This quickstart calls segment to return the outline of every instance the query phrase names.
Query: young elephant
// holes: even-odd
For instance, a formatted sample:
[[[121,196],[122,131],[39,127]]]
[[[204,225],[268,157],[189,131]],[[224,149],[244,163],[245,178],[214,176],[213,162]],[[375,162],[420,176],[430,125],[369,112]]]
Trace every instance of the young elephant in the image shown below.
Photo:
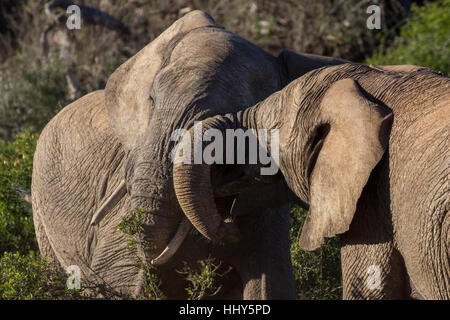
[[[399,299],[411,297],[429,299],[450,299],[450,243],[449,192],[448,185],[449,167],[450,79],[430,69],[410,66],[400,67],[371,67],[351,63],[314,70],[304,75],[258,104],[243,111],[204,120],[204,131],[214,127],[223,131],[230,128],[279,129],[280,168],[288,185],[309,210],[299,241],[301,247],[307,250],[314,250],[322,244],[325,238],[341,234],[342,250],[343,295],[345,299]],[[207,237],[214,232],[215,221],[220,218],[216,213],[213,217],[184,199],[184,190],[176,191],[182,208],[194,226]],[[190,182],[208,181],[208,165],[198,165],[194,168],[181,164],[174,168],[174,180],[189,174],[197,179]],[[195,170],[196,174],[189,173],[186,169]]]
[[[239,111],[265,98],[288,83],[291,76],[296,76],[318,67],[343,63],[339,60],[307,55],[298,55],[287,51],[275,58],[250,43],[220,27],[206,13],[195,11],[187,14],[115,71],[109,79],[105,90],[88,94],[63,109],[43,130],[35,153],[32,186],[33,211],[37,237],[42,254],[54,258],[65,268],[71,265],[79,265],[83,280],[101,283],[127,294],[140,295],[144,288],[145,274],[135,267],[137,253],[127,248],[126,236],[116,231],[117,225],[135,209],[143,209],[145,239],[151,245],[148,255],[158,267],[166,297],[185,298],[184,277],[173,270],[182,269],[184,260],[191,264],[210,255],[233,267],[233,271],[222,283],[225,295],[233,290],[239,294],[227,297],[251,299],[295,298],[295,289],[291,270],[288,233],[289,227],[289,211],[292,198],[284,181],[271,185],[260,185],[239,195],[227,186],[225,194],[219,190],[237,176],[245,176],[245,172],[237,168],[217,166],[213,169],[214,187],[206,191],[203,185],[193,185],[191,189],[203,194],[217,194],[213,208],[219,206],[221,215],[235,221],[221,224],[212,242],[190,233],[183,243],[190,226],[183,222],[177,232],[183,214],[174,192],[179,182],[173,178],[171,152],[175,143],[172,138],[176,129],[190,128],[197,121],[219,114]],[[299,68],[289,69],[286,62],[299,62]],[[240,229],[240,243],[226,243],[237,240]]]

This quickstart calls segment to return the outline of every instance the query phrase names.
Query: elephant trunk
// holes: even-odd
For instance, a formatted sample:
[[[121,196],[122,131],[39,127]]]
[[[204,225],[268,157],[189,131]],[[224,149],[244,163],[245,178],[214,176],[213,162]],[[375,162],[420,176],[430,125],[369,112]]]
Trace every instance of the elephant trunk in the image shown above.
[[[175,165],[173,175],[176,196],[183,211],[186,216],[198,231],[211,240],[227,242],[237,242],[240,238],[239,229],[231,222],[224,222],[217,209],[214,201],[213,192],[210,176],[210,166],[202,164],[189,164],[185,165]]]
[[[138,155],[134,166],[133,175],[129,180],[130,201],[132,208],[143,211],[143,219],[142,223],[144,239],[150,248],[150,256],[154,257],[162,251],[166,247],[174,233],[180,220],[180,216],[174,206],[172,201],[175,197],[168,172],[170,166],[150,158],[148,154],[144,151]]]
[[[197,230],[206,237],[212,240],[226,242],[237,242],[240,238],[240,234],[238,228],[231,222],[225,222],[219,213],[214,200],[214,196],[215,192],[211,182],[211,165],[203,163],[199,164],[194,164],[195,142],[194,135],[196,134],[195,125],[188,133],[176,152],[184,160],[174,164],[173,171],[173,180],[176,196],[183,212]],[[259,104],[238,113],[210,118],[201,123],[202,133],[210,129],[219,130],[224,138],[226,129],[256,129],[260,128],[269,129],[274,128],[275,122],[265,114],[269,105],[274,101],[272,100],[263,105]],[[192,152],[190,157],[183,157],[182,153],[186,151],[188,147]],[[225,144],[225,149],[228,149]]]

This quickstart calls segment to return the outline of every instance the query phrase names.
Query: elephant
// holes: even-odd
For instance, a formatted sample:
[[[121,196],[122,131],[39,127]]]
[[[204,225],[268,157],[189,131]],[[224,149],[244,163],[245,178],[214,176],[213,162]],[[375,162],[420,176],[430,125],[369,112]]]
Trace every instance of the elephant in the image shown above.
[[[450,79],[438,72],[424,67],[408,65],[394,66],[370,66],[354,63],[345,63],[334,66],[325,66],[301,75],[281,90],[245,110],[212,117],[203,121],[203,130],[256,129],[279,130],[279,167],[286,182],[304,208],[309,210],[299,238],[300,248],[312,251],[321,246],[327,237],[340,236],[343,289],[343,299],[450,299],[450,244],[449,191],[448,187],[449,167]],[[207,237],[214,231],[216,220],[220,219],[216,210],[213,214],[187,201],[180,201],[186,193],[176,189],[181,206],[187,217],[198,230]],[[212,168],[207,164],[192,165],[181,163],[174,166],[174,180],[181,175],[191,175],[193,185],[201,181],[208,186],[211,182],[207,174]],[[296,65],[293,59],[290,66],[295,75]]]
[[[65,269],[72,265],[80,267],[82,280],[103,285],[127,296],[138,297],[145,291],[145,271],[136,267],[136,255],[152,261],[161,280],[161,289],[167,298],[186,299],[184,276],[174,272],[185,262],[195,267],[197,260],[214,257],[232,269],[221,281],[222,289],[215,298],[260,299],[294,299],[296,295],[290,258],[289,211],[296,198],[279,175],[271,180],[256,179],[249,166],[215,165],[211,172],[214,187],[206,190],[203,185],[192,185],[200,200],[206,195],[214,197],[211,210],[217,210],[223,219],[209,240],[202,237],[187,221],[175,194],[176,185],[184,182],[174,180],[171,153],[174,147],[173,132],[177,129],[190,129],[195,122],[217,115],[243,110],[281,89],[293,79],[316,68],[344,63],[343,60],[306,54],[297,54],[286,49],[277,58],[217,25],[209,15],[200,11],[192,11],[175,22],[159,36],[123,64],[109,77],[105,89],[90,93],[68,105],[51,120],[41,133],[34,156],[32,180],[32,206],[37,239],[41,253],[57,262]],[[142,229],[149,250],[128,248],[126,236],[116,231],[119,223],[137,208],[144,213]],[[238,178],[252,183],[247,189],[231,184]]]

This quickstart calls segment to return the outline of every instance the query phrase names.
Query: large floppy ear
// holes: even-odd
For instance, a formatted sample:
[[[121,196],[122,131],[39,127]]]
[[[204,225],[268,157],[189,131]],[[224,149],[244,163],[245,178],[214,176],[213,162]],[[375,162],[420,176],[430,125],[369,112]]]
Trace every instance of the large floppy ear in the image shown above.
[[[170,57],[171,52],[183,36],[193,29],[210,26],[217,26],[212,18],[207,14],[201,11],[196,10],[187,14],[175,22],[160,35],[135,55],[119,67],[109,78],[106,87],[105,96],[107,112],[114,130],[120,140],[126,149],[131,149],[135,144],[138,138],[147,128],[152,115],[153,103],[152,98],[150,93],[153,85],[153,82],[158,72],[164,65]]]
[[[284,50],[279,54],[278,59],[281,64],[285,74],[289,82],[303,75],[312,70],[326,66],[338,65],[340,64],[349,63],[346,60],[323,56],[311,54],[302,53],[298,53],[288,50]]]
[[[312,149],[311,161],[316,162],[308,165],[313,166],[310,176],[310,209],[300,237],[300,247],[306,250],[314,250],[323,243],[325,237],[329,237],[346,232],[349,228],[356,210],[357,203],[373,169],[381,159],[387,147],[392,119],[392,114],[389,109],[372,102],[365,98],[353,79],[344,79],[333,84],[326,92],[320,105],[319,126],[320,137],[314,140],[318,141]]]

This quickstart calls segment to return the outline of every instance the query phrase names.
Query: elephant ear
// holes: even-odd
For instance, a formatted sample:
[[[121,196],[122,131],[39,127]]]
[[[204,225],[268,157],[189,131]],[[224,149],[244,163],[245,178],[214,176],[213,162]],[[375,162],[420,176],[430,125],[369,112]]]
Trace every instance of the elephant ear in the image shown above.
[[[324,237],[330,237],[346,232],[349,228],[356,210],[357,203],[373,169],[381,159],[387,147],[392,116],[388,109],[370,101],[364,97],[354,80],[344,79],[333,84],[326,92],[320,105],[319,123],[323,124],[316,131],[320,135],[313,140],[317,142],[311,147],[310,162],[307,166],[313,166],[310,176],[310,209],[300,237],[300,247],[306,250],[314,250],[324,243]]]
[[[312,70],[326,66],[338,65],[350,62],[345,60],[335,58],[311,54],[304,53],[300,54],[289,50],[283,50],[278,57],[278,61],[279,60],[283,68],[285,75],[289,82],[294,80]]]
[[[188,32],[198,28],[210,26],[217,26],[212,18],[207,14],[201,11],[196,10],[187,14],[175,22],[159,36],[150,43],[135,55],[119,67],[110,77],[107,82],[105,95],[107,112],[114,130],[122,144],[129,150],[134,146],[139,136],[144,133],[148,126],[152,115],[153,104],[151,94],[153,82],[159,70],[168,62],[171,53],[174,48],[179,42]]]

